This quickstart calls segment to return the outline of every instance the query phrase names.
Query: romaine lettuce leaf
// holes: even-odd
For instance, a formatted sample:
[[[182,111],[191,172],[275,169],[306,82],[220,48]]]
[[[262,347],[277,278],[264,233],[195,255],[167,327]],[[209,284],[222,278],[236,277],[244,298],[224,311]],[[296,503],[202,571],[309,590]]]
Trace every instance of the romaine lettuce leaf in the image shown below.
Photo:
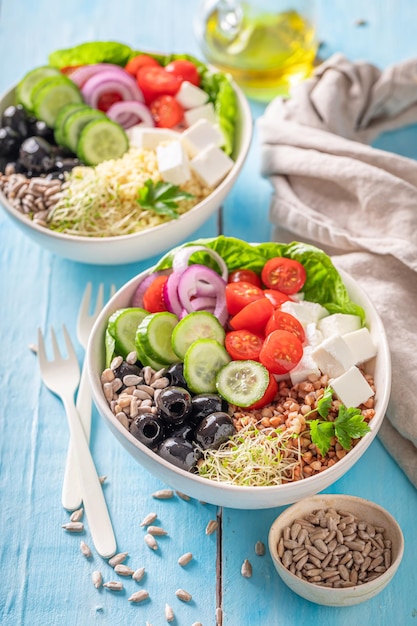
[[[70,66],[99,63],[104,62],[124,66],[130,57],[132,50],[130,47],[122,43],[114,42],[100,42],[86,42],[70,48],[57,50],[51,53],[48,58],[49,64],[60,69],[64,67]]]

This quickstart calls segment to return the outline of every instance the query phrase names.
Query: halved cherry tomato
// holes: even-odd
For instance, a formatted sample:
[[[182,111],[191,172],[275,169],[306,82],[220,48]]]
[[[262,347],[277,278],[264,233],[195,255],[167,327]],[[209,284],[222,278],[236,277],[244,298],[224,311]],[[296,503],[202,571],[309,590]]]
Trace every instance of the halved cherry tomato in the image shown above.
[[[274,257],[266,262],[262,270],[261,277],[265,286],[271,289],[276,289],[288,295],[298,292],[304,286],[306,279],[306,272],[304,266],[296,260],[283,257]]]
[[[259,299],[264,298],[263,290],[260,288],[250,283],[242,281],[229,283],[226,286],[225,291],[227,308],[230,315],[235,315],[247,305],[252,302]]]
[[[259,287],[260,289],[262,286],[261,279],[253,270],[247,269],[238,269],[231,272],[228,277],[228,283],[235,282],[245,282],[250,283]]]
[[[240,311],[236,315],[231,318],[229,323],[232,329],[237,330],[243,329],[248,330],[260,335],[264,335],[265,327],[274,310],[272,303],[266,298],[260,298],[247,305]]]
[[[303,354],[303,348],[301,342],[294,334],[284,330],[275,330],[267,336],[261,349],[259,357],[260,362],[267,368],[269,372],[276,374],[285,374],[295,367],[300,360]]]
[[[144,308],[151,313],[161,312],[167,310],[164,297],[164,286],[168,278],[168,277],[163,275],[156,277],[146,290],[143,296],[143,308]]]
[[[188,81],[196,86],[200,86],[200,78],[198,70],[195,64],[185,59],[179,59],[168,63],[165,68],[167,72],[171,72],[182,79],[182,81]]]
[[[74,71],[80,67],[82,66],[80,65],[75,65],[71,66],[65,66],[60,69],[60,72],[65,75],[70,76]]]
[[[263,339],[257,335],[247,330],[243,329],[241,330],[231,331],[226,334],[225,341],[225,348],[233,360],[258,360],[260,351],[263,344]]]
[[[281,305],[283,303],[290,300],[290,299],[287,295],[282,292],[275,289],[264,289],[264,295],[271,301],[275,308],[279,308]]]
[[[167,128],[171,128],[180,123],[184,115],[184,109],[174,97],[170,95],[162,95],[153,100],[150,105],[150,110],[155,121],[156,127]]]
[[[135,77],[136,77],[139,70],[143,67],[153,66],[154,67],[161,67],[157,60],[149,55],[143,54],[139,54],[128,61],[124,69],[130,74]]]
[[[167,72],[162,66],[144,66],[137,72],[137,83],[143,94],[146,102],[150,102],[160,95],[169,95],[174,96],[178,91],[183,80],[171,72]]]
[[[106,113],[108,110],[114,103],[122,101],[123,99],[122,95],[117,92],[109,92],[101,95],[98,101],[97,106],[98,109]]]
[[[245,408],[247,410],[259,409],[264,407],[273,402],[278,391],[278,384],[273,374],[269,373],[269,383],[265,392],[262,398],[255,403]]]
[[[305,335],[304,328],[297,318],[290,314],[276,308],[266,325],[265,334],[268,335],[275,330],[286,330],[295,334],[302,343],[305,341]]]

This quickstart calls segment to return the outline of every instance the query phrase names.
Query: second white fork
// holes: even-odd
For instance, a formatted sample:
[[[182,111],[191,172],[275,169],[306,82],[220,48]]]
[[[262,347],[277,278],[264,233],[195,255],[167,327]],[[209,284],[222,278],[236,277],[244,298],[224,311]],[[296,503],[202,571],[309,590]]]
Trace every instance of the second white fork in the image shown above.
[[[86,287],[80,307],[77,322],[77,337],[79,342],[85,350],[87,347],[89,336],[94,323],[103,307],[104,301],[104,284],[100,284],[98,290],[94,311],[90,315],[90,307],[92,291],[92,284],[89,282]],[[62,492],[62,504],[64,508],[70,511],[76,510],[81,506],[82,500],[80,482],[78,474],[76,455],[70,439],[65,468]],[[87,369],[83,363],[80,382],[76,399],[76,406],[88,442],[90,438],[91,426],[92,401],[87,372]],[[112,284],[110,291],[110,298],[115,292],[115,288]]]

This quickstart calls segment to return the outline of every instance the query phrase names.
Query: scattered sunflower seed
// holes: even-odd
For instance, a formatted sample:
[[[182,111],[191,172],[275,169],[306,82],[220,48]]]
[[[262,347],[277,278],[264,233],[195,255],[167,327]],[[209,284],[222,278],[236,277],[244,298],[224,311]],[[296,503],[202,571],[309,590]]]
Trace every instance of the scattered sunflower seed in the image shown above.
[[[211,535],[212,534],[216,531],[218,527],[218,523],[217,520],[210,520],[207,525],[205,530],[205,534],[207,535]]]
[[[252,575],[252,568],[251,564],[248,559],[245,559],[242,565],[241,570],[241,575],[246,578],[250,578]]]
[[[192,560],[193,556],[191,552],[189,552],[180,556],[178,560],[178,564],[184,567],[185,566]]]
[[[265,555],[265,546],[263,542],[261,541],[257,541],[255,545],[255,554],[259,556],[261,556]]]
[[[83,516],[84,510],[82,507],[78,509],[74,511],[73,511],[70,517],[70,521],[72,522],[76,522],[81,521],[81,520]]]
[[[158,499],[168,499],[172,498],[174,494],[173,490],[167,489],[163,489],[157,491],[152,494],[152,497]]]
[[[152,512],[148,514],[147,514],[140,524],[141,527],[148,526],[148,525],[153,523],[157,518],[157,514],[153,512]]]
[[[91,558],[92,554],[92,552],[89,546],[83,541],[81,541],[80,544],[80,549],[83,555],[87,558]]]
[[[127,551],[122,553],[118,553],[112,557],[110,558],[108,562],[110,566],[114,568],[117,565],[121,563],[125,560],[128,555]]]
[[[105,480],[106,482],[107,476],[103,475],[105,476],[100,476],[99,478],[99,482],[102,484],[104,484]]]
[[[175,492],[177,496],[186,501],[190,501],[191,498],[188,495],[178,491]]]
[[[149,598],[149,594],[148,591],[144,590],[140,590],[138,591],[133,593],[128,599],[129,601],[137,603],[141,602]]]
[[[122,576],[132,576],[134,572],[134,570],[127,566],[123,564],[120,563],[115,565],[114,570],[116,573]]]
[[[144,626],[152,626],[152,624],[150,622],[146,621],[146,625]]]
[[[154,526],[150,525],[149,527],[148,525],[147,532],[150,534],[156,536],[163,536],[168,534],[168,532],[162,528],[158,526]]]
[[[30,343],[28,346],[29,349],[35,354],[37,354],[38,350],[38,348],[36,344]]]
[[[92,581],[96,589],[97,588],[101,587],[103,581],[101,572],[97,570],[92,573]]]
[[[175,593],[175,594],[181,601],[188,602],[192,600],[192,595],[188,592],[183,589],[178,589]]]
[[[102,586],[112,591],[119,591],[123,590],[123,585],[121,582],[115,581],[111,581],[104,583]]]
[[[144,536],[144,540],[147,546],[153,550],[157,550],[158,549],[158,545],[156,540],[155,540],[154,536],[148,533]]]
[[[63,523],[62,528],[69,532],[77,533],[78,532],[83,532],[84,530],[84,524],[81,522],[70,522],[65,524],[64,525]]]
[[[195,622],[191,625],[194,626],[202,626],[202,623],[200,622]]]
[[[165,604],[165,608],[164,612],[165,614],[165,618],[167,622],[171,622],[174,621],[175,616],[172,608],[169,604]]]
[[[142,568],[138,568],[132,575],[132,579],[133,579],[138,582],[141,581],[144,576],[145,572],[145,567],[140,567]]]

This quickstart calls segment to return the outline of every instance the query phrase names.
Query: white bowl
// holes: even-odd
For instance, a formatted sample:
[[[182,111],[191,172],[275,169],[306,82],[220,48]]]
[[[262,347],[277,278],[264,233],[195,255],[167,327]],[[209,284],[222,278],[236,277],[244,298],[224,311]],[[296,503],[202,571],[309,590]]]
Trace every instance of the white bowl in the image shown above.
[[[286,509],[273,523],[270,529],[268,540],[269,550],[276,569],[279,575],[292,591],[306,599],[317,604],[331,606],[345,606],[356,605],[372,598],[382,591],[394,576],[400,564],[404,549],[404,538],[400,527],[390,513],[375,503],[355,496],[338,495],[326,494],[305,499]],[[386,571],[372,581],[346,588],[333,588],[320,586],[301,579],[291,572],[283,565],[278,553],[278,543],[283,534],[284,528],[291,525],[295,519],[302,518],[316,510],[329,508],[348,511],[360,520],[375,526],[380,526],[385,529],[384,538],[391,541],[391,564]]]
[[[253,133],[253,123],[249,104],[239,87],[233,83],[237,98],[238,109],[236,143],[233,158],[235,163],[230,172],[212,193],[189,211],[175,220],[132,234],[113,237],[81,237],[53,231],[39,225],[13,207],[0,190],[0,203],[7,213],[21,230],[38,244],[55,254],[79,262],[102,265],[120,265],[151,258],[179,244],[199,228],[214,213],[219,209],[237,179],[248,153]],[[0,115],[7,106],[15,103],[15,91],[13,87],[0,98]]]
[[[276,486],[262,487],[252,487],[236,486],[213,481],[179,469],[161,458],[141,443],[122,426],[110,409],[103,393],[100,377],[105,365],[105,332],[108,319],[115,310],[128,307],[137,286],[152,268],[132,279],[117,292],[104,309],[97,320],[92,331],[86,355],[93,397],[98,410],[115,436],[135,459],[150,472],[175,489],[206,502],[233,508],[250,509],[266,509],[290,504],[321,491],[336,481],[350,469],[365,452],[375,437],[381,425],[389,399],[391,382],[391,370],[390,355],[386,336],[383,325],[373,305],[366,294],[351,277],[344,272],[340,272],[351,298],[364,308],[373,341],[377,347],[377,356],[368,363],[368,370],[373,373],[376,387],[375,404],[375,415],[370,424],[371,429],[348,454],[334,465],[320,473],[296,482]]]

